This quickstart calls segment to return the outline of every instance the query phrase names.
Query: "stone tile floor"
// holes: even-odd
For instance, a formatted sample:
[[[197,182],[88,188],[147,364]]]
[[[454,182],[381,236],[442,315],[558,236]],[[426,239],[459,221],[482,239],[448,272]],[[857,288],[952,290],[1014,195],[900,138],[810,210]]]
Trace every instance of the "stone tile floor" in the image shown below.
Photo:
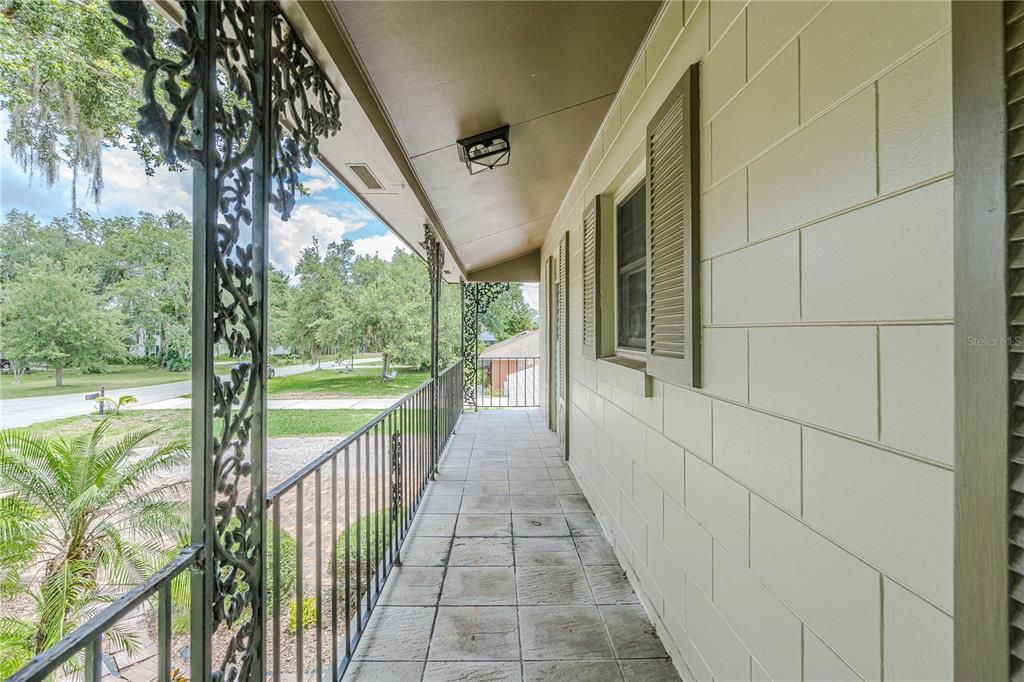
[[[583,680],[589,682],[617,680],[658,682],[679,679],[662,645],[550,433],[543,412],[535,410],[504,410],[465,414],[420,509],[402,552],[403,565],[394,569],[344,679],[349,682]]]

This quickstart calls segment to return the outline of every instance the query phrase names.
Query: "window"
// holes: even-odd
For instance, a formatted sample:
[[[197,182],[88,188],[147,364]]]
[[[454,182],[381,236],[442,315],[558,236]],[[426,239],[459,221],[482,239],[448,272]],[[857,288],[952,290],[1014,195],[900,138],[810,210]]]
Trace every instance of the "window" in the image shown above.
[[[617,287],[617,343],[620,348],[641,351],[646,351],[647,281],[646,215],[646,185],[642,183],[616,207]]]

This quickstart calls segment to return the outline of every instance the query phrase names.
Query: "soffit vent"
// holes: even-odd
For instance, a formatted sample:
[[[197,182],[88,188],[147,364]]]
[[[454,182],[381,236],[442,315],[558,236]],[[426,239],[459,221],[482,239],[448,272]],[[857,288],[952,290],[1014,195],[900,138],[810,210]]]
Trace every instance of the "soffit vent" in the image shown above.
[[[367,165],[361,164],[346,164],[349,169],[353,172],[368,190],[373,191],[383,190],[384,186],[376,177]]]

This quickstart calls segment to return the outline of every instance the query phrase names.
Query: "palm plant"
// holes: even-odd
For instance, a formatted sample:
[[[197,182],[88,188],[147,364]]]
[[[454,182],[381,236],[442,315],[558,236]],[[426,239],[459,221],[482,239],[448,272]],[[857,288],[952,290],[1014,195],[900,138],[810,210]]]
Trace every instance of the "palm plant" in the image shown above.
[[[109,405],[113,410],[113,415],[119,415],[122,408],[128,405],[138,403],[137,398],[131,395],[122,395],[116,400],[110,397],[104,396],[100,396],[95,399],[95,402],[99,405]]]
[[[91,434],[74,439],[44,438],[26,431],[12,430],[0,432],[0,590],[29,596],[31,616],[0,616],[0,678],[5,678],[29,658],[47,648],[161,565],[168,547],[186,525],[188,504],[184,494],[189,482],[183,478],[166,479],[190,458],[185,443],[171,443],[140,450],[159,430],[154,428],[131,432],[116,440],[104,439],[110,421],[104,419]],[[104,633],[112,644],[131,652],[138,642],[140,634],[123,625]]]

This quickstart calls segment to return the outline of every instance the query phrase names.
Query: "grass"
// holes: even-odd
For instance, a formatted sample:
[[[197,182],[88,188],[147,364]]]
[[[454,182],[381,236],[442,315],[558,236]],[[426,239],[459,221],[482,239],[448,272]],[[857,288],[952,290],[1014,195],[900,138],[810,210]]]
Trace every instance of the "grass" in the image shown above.
[[[276,377],[269,382],[268,397],[275,399],[357,398],[372,397],[397,397],[406,395],[429,378],[429,372],[404,368],[398,368],[395,381],[385,382],[381,380],[379,369],[357,367],[352,373],[342,373],[334,369],[321,369],[288,376]]]
[[[268,411],[268,437],[320,435],[346,435],[357,430],[381,411],[373,409],[305,410],[286,409]],[[112,417],[107,436],[117,437],[133,430],[158,427],[160,430],[154,441],[189,440],[191,431],[190,410],[131,410]],[[90,433],[102,419],[99,415],[86,415],[38,423],[31,426],[31,430],[52,437],[72,438]]]
[[[18,381],[11,374],[0,374],[0,399],[8,399],[91,393],[99,390],[101,384],[108,390],[125,389],[191,380],[190,372],[170,372],[165,369],[155,368],[142,365],[109,365],[106,372],[95,374],[85,374],[79,369],[64,369],[62,387],[55,387],[55,373],[53,369],[35,369],[27,374],[23,374]],[[272,366],[280,368],[303,362],[283,357],[271,359]],[[230,366],[236,361],[220,359],[215,363],[219,366]]]
[[[64,369],[62,387],[55,387],[55,373],[53,369],[43,370],[34,370],[27,374],[23,374],[17,382],[11,374],[0,374],[0,398],[6,399],[36,397],[96,392],[102,384],[108,390],[121,389],[190,380],[190,372],[181,372],[173,373],[166,370],[139,365],[114,365],[108,367],[108,371],[98,374],[84,374],[78,369]]]

